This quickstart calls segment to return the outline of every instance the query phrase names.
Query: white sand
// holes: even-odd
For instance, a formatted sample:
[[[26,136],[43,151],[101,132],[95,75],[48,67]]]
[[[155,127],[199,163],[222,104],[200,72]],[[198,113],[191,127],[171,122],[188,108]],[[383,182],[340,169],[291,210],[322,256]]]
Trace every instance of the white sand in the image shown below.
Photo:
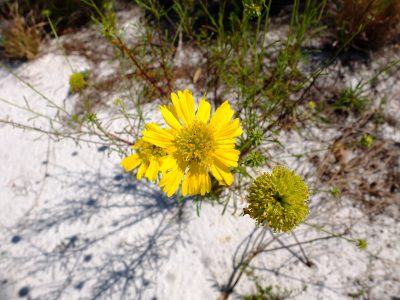
[[[253,221],[240,215],[240,208],[234,216],[231,208],[221,216],[222,206],[203,204],[199,218],[190,199],[186,201],[182,210],[177,209],[174,199],[167,199],[155,185],[136,181],[132,176],[125,174],[118,165],[120,158],[99,146],[83,144],[77,146],[69,140],[57,142],[33,132],[0,125],[0,130],[3,140],[0,146],[0,254],[0,300],[16,299],[25,292],[32,299],[215,299],[221,295],[217,287],[226,283],[232,271],[235,251],[254,227]],[[256,268],[255,273],[263,284],[277,286],[291,290],[293,299],[352,299],[348,294],[363,291],[372,299],[388,299],[400,295],[400,247],[398,241],[400,226],[394,217],[383,215],[370,224],[362,212],[345,199],[336,204],[330,199],[317,196],[312,198],[313,207],[309,222],[333,226],[339,231],[343,226],[361,218],[353,227],[352,236],[367,239],[370,246],[364,253],[348,242],[333,239],[305,245],[304,250],[315,266],[307,267],[286,250],[277,251],[259,256],[251,265]],[[18,74],[59,105],[72,100],[68,97],[68,78],[71,71],[62,56],[48,54],[34,62],[26,63],[15,70]],[[4,70],[0,70],[0,97],[21,105],[27,100],[32,108],[48,114],[54,113],[38,95]],[[0,103],[0,117],[28,124],[27,113]],[[245,275],[232,295],[232,299],[240,299],[241,295],[255,290],[254,285]],[[304,241],[323,234],[303,225],[295,231],[299,240]],[[287,147],[302,152],[306,147],[299,136],[294,135],[287,138]],[[299,167],[295,161],[288,160],[290,166],[296,168],[312,183],[312,173],[307,166]],[[73,64],[83,69],[89,67],[83,59],[71,58]],[[288,243],[294,243],[292,235],[285,235],[281,238]],[[299,248],[293,247],[295,254],[301,255]]]

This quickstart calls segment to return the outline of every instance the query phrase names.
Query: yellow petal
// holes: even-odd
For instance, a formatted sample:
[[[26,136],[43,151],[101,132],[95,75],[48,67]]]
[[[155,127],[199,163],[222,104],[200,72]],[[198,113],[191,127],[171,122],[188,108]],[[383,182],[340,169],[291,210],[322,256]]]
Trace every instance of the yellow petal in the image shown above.
[[[159,163],[157,159],[152,159],[151,158],[150,163],[146,171],[145,176],[147,178],[151,181],[155,181],[157,177],[157,175],[159,168]]]
[[[175,111],[179,118],[185,125],[189,124],[190,120],[191,119],[187,117],[187,113],[183,110],[183,105],[182,100],[184,100],[175,93],[171,93],[171,100],[172,100]],[[178,93],[182,94],[181,90],[180,92],[179,90]]]
[[[177,164],[176,160],[174,159],[172,155],[167,155],[163,160],[163,165],[162,163],[161,171],[165,172],[170,170],[176,166]]]
[[[183,96],[185,100],[182,102],[186,105],[184,105],[184,110],[187,114],[187,119],[191,122],[193,121],[195,114],[195,102],[192,94],[189,90],[185,89],[183,93]],[[179,91],[178,94],[179,96]]]
[[[215,163],[210,166],[210,169],[214,177],[218,180],[220,185],[231,185],[233,182],[233,176],[226,167],[225,167],[218,162],[213,162]]]
[[[137,176],[136,176],[139,181],[143,176],[146,171],[148,165],[144,163],[142,163],[139,168],[137,172]]]
[[[237,164],[239,157],[240,153],[241,152],[235,149],[216,149],[214,153],[214,161],[215,159],[217,160],[227,168],[230,167],[237,167],[238,163]]]
[[[159,127],[159,125],[152,123],[148,124],[145,125],[146,129],[143,133],[143,135],[142,140],[157,146],[164,148],[170,147],[174,138],[174,137],[171,133],[166,130]]]
[[[185,196],[189,195],[191,194],[191,190],[193,186],[193,183],[191,181],[191,176],[188,175],[190,174],[187,174],[184,179],[183,183],[182,184],[182,195]]]
[[[165,121],[170,127],[176,130],[180,130],[182,127],[181,123],[179,121],[174,115],[167,107],[168,106],[162,106],[161,105],[160,110]]]
[[[209,102],[208,103],[204,97],[200,100],[200,102],[198,107],[197,116],[196,114],[197,120],[207,123],[209,119],[211,110],[211,106]]]
[[[236,139],[232,138],[230,139],[220,139],[216,140],[216,144],[215,145],[216,149],[234,149],[235,147]]]
[[[243,132],[243,131],[240,125],[240,121],[237,117],[236,119],[222,127],[218,128],[220,129],[215,132],[215,137],[217,140],[220,139],[227,139],[234,138],[240,136]]]
[[[124,170],[128,172],[133,170],[134,169],[142,162],[137,154],[133,154],[124,158],[120,163]]]
[[[168,108],[177,120],[179,120],[179,117],[177,113],[174,105],[173,104],[169,104],[171,105],[168,105]]]
[[[208,174],[207,168],[201,167],[196,163],[193,163],[189,166],[189,170],[182,184],[182,196],[191,195],[200,195],[198,194],[204,195],[211,190],[211,180]]]
[[[201,187],[200,193],[203,197],[206,193],[209,193],[211,189],[211,180],[209,175],[208,172],[204,172],[200,174],[200,179],[201,183],[200,187]]]
[[[210,123],[212,125],[217,129],[223,127],[230,121],[234,114],[234,112],[230,107],[229,101],[225,101],[221,106],[217,108],[217,109],[211,118]]]
[[[154,123],[149,123],[145,125],[145,127],[148,131],[152,131],[158,134],[163,135],[169,140],[173,140],[175,136],[166,129],[161,128],[158,124]]]
[[[171,197],[177,190],[184,174],[183,170],[179,168],[175,168],[169,172],[164,173],[159,185],[163,188],[163,191],[168,195],[166,196]]]
[[[186,176],[182,184],[182,196],[199,194],[200,193],[196,191],[199,189],[199,182],[197,176],[198,172],[199,174],[199,169],[198,164],[192,163],[189,167],[189,171]]]

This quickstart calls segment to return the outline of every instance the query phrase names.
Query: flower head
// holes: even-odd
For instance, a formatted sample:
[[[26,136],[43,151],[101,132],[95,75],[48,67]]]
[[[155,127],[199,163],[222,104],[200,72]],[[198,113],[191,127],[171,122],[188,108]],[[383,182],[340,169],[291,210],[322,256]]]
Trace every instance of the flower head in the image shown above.
[[[287,232],[291,230],[307,217],[308,213],[308,203],[309,193],[308,188],[304,181],[292,171],[285,167],[281,166],[274,167],[271,173],[264,173],[257,178],[249,189],[247,198],[249,207],[245,209],[245,213],[250,215],[260,225],[267,225],[275,231]]]
[[[131,147],[136,150],[136,153],[129,156],[123,159],[120,164],[124,169],[128,172],[133,170],[140,165],[140,166],[137,172],[137,179],[141,179],[144,176],[151,181],[155,181],[162,165],[166,153],[164,149],[151,144],[140,139]]]
[[[195,101],[190,91],[186,90],[171,94],[172,106],[161,106],[160,110],[165,121],[171,127],[165,130],[156,124],[147,124],[146,129],[143,133],[143,140],[164,149],[167,153],[162,169],[163,173],[160,185],[170,198],[182,183],[182,196],[199,194],[204,195],[211,190],[211,181],[209,171],[218,180],[221,185],[230,185],[234,182],[229,167],[236,167],[240,152],[235,149],[236,137],[242,134],[239,118],[232,120],[234,112],[230,107],[229,102],[225,101],[215,112],[210,119],[211,105],[203,97],[200,101],[196,111],[195,106]]]
[[[368,134],[364,134],[361,138],[360,142],[362,146],[366,148],[370,148],[373,145],[374,141],[374,137]]]
[[[86,79],[85,78],[85,74],[82,72],[78,73],[74,73],[70,75],[69,79],[70,89],[72,93],[75,93],[80,91],[84,89],[87,85]]]

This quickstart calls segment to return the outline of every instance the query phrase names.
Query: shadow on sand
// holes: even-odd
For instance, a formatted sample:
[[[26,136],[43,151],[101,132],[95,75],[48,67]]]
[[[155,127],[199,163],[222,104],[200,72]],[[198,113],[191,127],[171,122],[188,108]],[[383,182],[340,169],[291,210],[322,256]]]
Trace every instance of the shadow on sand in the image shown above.
[[[183,216],[185,202],[178,206],[176,200],[166,198],[157,186],[143,182],[139,182],[130,176],[121,174],[119,170],[117,175],[104,176],[96,172],[73,173],[65,171],[62,175],[49,178],[58,182],[61,191],[56,197],[66,196],[63,200],[50,199],[42,207],[35,210],[14,227],[9,229],[8,243],[9,249],[2,253],[7,255],[6,269],[18,270],[16,277],[3,283],[13,286],[14,298],[43,299],[137,299],[154,297],[149,290],[155,282],[160,265],[167,259],[177,243],[182,241],[182,229],[188,220]],[[19,247],[19,251],[14,250]]]

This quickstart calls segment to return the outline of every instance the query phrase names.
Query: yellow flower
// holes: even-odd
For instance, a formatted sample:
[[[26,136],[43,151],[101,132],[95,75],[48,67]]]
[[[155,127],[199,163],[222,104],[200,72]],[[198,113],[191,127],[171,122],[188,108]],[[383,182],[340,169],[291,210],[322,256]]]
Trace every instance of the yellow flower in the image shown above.
[[[160,110],[165,121],[169,125],[170,129],[164,129],[156,124],[147,124],[146,129],[143,133],[143,140],[164,149],[167,153],[162,169],[163,173],[160,185],[169,198],[175,193],[182,182],[182,196],[199,194],[204,195],[211,191],[211,181],[209,171],[218,180],[221,185],[232,185],[234,176],[230,173],[229,167],[236,167],[240,152],[235,149],[236,137],[242,134],[239,119],[231,120],[234,114],[227,100],[218,108],[210,119],[211,107],[209,102],[202,98],[196,112],[194,99],[190,91],[186,90],[184,92],[180,91],[171,94],[172,106],[161,106]]]
[[[136,153],[129,156],[123,159],[120,163],[123,168],[128,172],[133,170],[140,165],[140,166],[137,172],[137,179],[142,179],[143,175],[151,181],[156,181],[158,173],[162,165],[164,158],[166,154],[164,149],[151,144],[139,139],[131,148],[135,149]]]
[[[313,101],[309,101],[308,104],[309,109],[314,110],[316,106],[316,103]]]

